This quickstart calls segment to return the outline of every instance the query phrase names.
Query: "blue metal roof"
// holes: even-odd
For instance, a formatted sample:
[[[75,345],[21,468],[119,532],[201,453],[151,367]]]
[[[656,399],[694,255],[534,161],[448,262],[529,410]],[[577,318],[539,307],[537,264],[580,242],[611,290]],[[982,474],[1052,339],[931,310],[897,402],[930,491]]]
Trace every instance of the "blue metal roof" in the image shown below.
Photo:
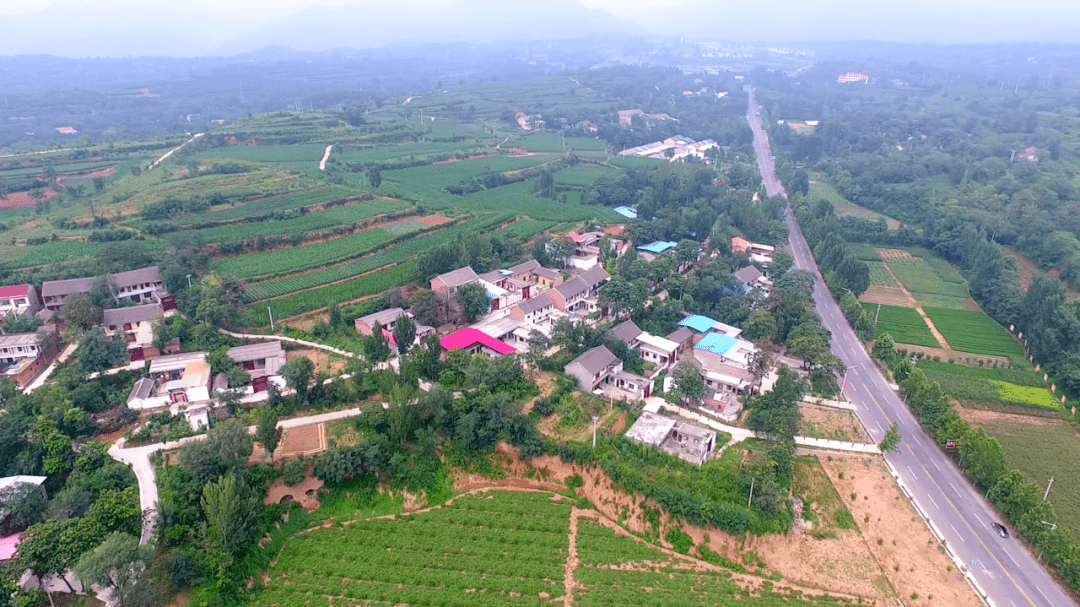
[[[638,246],[637,249],[657,254],[660,254],[677,246],[678,243],[666,241],[656,241],[647,245]]]
[[[613,211],[629,219],[637,219],[637,212],[634,208],[625,206],[614,207]]]
[[[695,349],[707,351],[719,355],[723,356],[735,345],[738,340],[736,338],[718,333],[710,333],[694,346]]]
[[[691,315],[684,318],[677,323],[680,326],[688,327],[700,333],[706,333],[713,329],[717,321],[707,317],[699,315]]]

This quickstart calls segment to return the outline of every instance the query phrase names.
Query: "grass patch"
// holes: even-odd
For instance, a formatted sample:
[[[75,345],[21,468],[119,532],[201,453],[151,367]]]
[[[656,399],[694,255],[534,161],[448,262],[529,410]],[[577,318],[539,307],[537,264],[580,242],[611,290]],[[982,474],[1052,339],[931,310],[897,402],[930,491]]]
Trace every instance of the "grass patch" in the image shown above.
[[[796,458],[793,490],[804,502],[804,518],[814,523],[813,533],[816,537],[824,537],[839,530],[857,529],[854,519],[844,504],[843,500],[816,457],[801,456]]]
[[[870,314],[877,314],[876,337],[887,331],[893,338],[896,343],[924,346],[936,348],[941,346],[934,337],[924,319],[912,308],[884,305],[880,305],[880,312],[877,311],[876,307],[871,305],[866,307]]]
[[[1002,327],[981,311],[961,310],[927,307],[923,309],[953,350],[972,353],[1008,357],[1014,364],[1026,365],[1027,358],[1017,340]]]
[[[1002,398],[1011,403],[1020,403],[1055,410],[1061,410],[1061,403],[1048,389],[1035,387],[1021,386],[998,380],[990,380],[990,383],[996,387]]]
[[[847,243],[847,249],[858,259],[869,262],[881,262],[882,258],[877,248],[871,245],[859,243]]]
[[[948,282],[943,279],[934,265],[922,258],[916,259],[892,259],[887,262],[888,266],[904,286],[919,298],[924,294],[933,295],[942,295],[962,299],[969,296],[966,286],[961,282]]]
[[[1075,534],[1080,533],[1080,469],[1073,464],[1080,456],[1080,441],[1073,426],[1065,422],[1018,423],[1008,418],[1000,418],[981,423],[987,431],[1001,442],[1008,465],[1020,471],[1026,480],[1044,487],[1051,476],[1055,479],[1049,498],[1059,515],[1058,523]]]

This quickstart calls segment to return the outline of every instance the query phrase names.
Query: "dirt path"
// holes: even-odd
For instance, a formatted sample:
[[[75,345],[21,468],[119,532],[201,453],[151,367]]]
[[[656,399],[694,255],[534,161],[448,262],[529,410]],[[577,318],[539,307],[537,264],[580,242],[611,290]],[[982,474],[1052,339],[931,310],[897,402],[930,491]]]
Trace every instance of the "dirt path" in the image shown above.
[[[923,319],[929,328],[936,341],[937,341],[943,350],[952,350],[948,343],[925,312],[921,306],[915,305],[914,309]],[[915,304],[917,300],[906,288],[886,262],[883,265],[887,271],[899,287],[899,289]]]
[[[568,535],[568,554],[565,566],[564,585],[565,593],[563,598],[565,607],[570,607],[573,603],[573,590],[576,585],[574,578],[576,570],[580,563],[576,547],[577,543],[578,519],[580,512],[577,507],[572,507],[570,518],[570,525]]]
[[[324,154],[319,164],[319,171],[325,171],[326,164],[332,150],[333,144],[326,146]]]

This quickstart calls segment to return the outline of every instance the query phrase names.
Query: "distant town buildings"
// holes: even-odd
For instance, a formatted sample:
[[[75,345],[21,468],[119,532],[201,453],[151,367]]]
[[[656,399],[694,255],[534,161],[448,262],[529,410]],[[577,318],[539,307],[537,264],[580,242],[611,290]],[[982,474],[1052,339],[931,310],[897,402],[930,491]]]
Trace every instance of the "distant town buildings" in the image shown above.
[[[652,127],[657,123],[663,121],[676,121],[678,120],[665,113],[653,114],[648,114],[639,109],[632,109],[630,110],[621,110],[616,113],[618,113],[620,126],[626,127],[632,125],[635,116],[640,116],[647,126]]]
[[[870,76],[860,73],[849,72],[844,74],[839,75],[837,81],[839,83],[849,83],[860,82],[867,84]]]
[[[698,158],[703,160],[707,158],[706,152],[719,146],[714,140],[708,139],[696,142],[691,139],[678,135],[663,140],[624,150],[618,155],[644,157],[673,161],[684,161],[690,157]]]

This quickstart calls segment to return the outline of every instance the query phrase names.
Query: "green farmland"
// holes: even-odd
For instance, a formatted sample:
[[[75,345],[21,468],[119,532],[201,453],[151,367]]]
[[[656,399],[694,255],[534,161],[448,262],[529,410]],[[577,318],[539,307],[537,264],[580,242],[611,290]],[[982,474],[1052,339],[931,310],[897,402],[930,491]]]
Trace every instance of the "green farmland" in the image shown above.
[[[982,311],[961,310],[928,307],[923,310],[942,334],[953,350],[978,354],[1007,357],[1015,364],[1025,364],[1027,358],[1017,340]]]
[[[934,337],[924,319],[914,309],[887,305],[881,305],[879,313],[876,305],[870,304],[863,304],[870,315],[877,315],[877,323],[874,336],[879,336],[883,333],[888,332],[897,344],[908,344],[936,348],[941,346]]]
[[[495,492],[459,496],[451,504],[435,510],[314,529],[290,538],[268,573],[265,587],[253,598],[256,607],[392,605],[501,606],[549,606],[570,604],[582,607],[643,604],[665,606],[711,604],[750,607],[778,607],[782,605],[844,605],[850,600],[808,593],[756,577],[735,574],[722,566],[687,568],[696,560],[663,552],[586,517],[577,517],[576,534],[571,533],[571,501],[549,493]],[[570,536],[574,535],[579,564],[572,568]],[[715,560],[716,553],[691,543],[690,547]],[[612,567],[621,564],[635,565],[623,570]]]

